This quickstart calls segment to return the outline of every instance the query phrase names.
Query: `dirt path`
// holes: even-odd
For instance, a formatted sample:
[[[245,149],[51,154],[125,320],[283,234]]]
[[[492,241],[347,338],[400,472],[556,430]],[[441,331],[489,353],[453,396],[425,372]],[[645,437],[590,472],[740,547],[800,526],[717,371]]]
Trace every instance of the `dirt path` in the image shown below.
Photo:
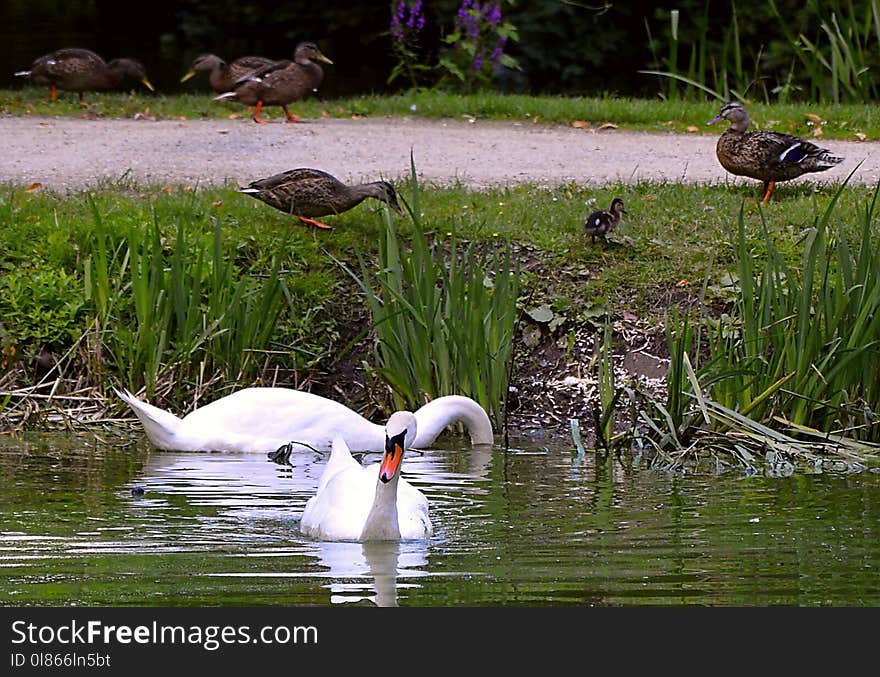
[[[36,181],[53,190],[79,189],[127,175],[142,182],[165,184],[178,182],[194,185],[240,184],[300,165],[321,168],[347,181],[405,178],[409,175],[411,149],[421,180],[443,184],[459,181],[473,188],[531,182],[555,185],[573,180],[584,186],[652,179],[692,182],[720,182],[733,179],[719,165],[713,152],[716,136],[634,133],[617,130],[596,131],[559,126],[483,121],[438,121],[415,118],[315,119],[297,125],[278,120],[259,126],[248,119],[222,120],[157,121],[124,119],[96,120],[0,116],[0,181],[28,184]],[[874,185],[880,178],[880,142],[820,141],[822,145],[847,158],[842,165],[811,177],[811,181],[841,181],[863,160],[852,181]]]

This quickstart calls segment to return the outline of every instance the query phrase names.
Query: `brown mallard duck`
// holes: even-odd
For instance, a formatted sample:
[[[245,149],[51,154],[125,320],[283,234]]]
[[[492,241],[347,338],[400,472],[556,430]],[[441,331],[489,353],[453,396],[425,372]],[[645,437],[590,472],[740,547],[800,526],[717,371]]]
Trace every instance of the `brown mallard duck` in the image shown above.
[[[265,123],[259,116],[261,110],[264,105],[279,105],[284,111],[288,121],[293,123],[301,121],[287,109],[288,104],[304,98],[321,84],[324,76],[323,69],[313,59],[330,64],[334,63],[322,54],[314,42],[302,42],[297,45],[293,61],[286,60],[278,61],[245,75],[233,84],[230,91],[221,94],[214,100],[228,100],[256,106],[253,117],[254,122]]]
[[[739,102],[731,102],[724,105],[717,116],[706,123],[710,125],[726,118],[731,124],[719,137],[716,147],[716,155],[721,165],[730,173],[763,181],[764,196],[760,204],[767,204],[776,183],[793,179],[807,173],[824,171],[842,162],[844,158],[832,155],[829,151],[801,138],[784,133],[766,130],[747,132],[750,122],[749,114]]]
[[[393,187],[388,181],[378,181],[355,185],[347,185],[328,173],[320,170],[308,168],[295,168],[251,183],[241,191],[281,211],[295,216],[305,224],[325,229],[332,229],[332,227],[314,219],[318,217],[342,213],[351,209],[369,197],[385,202],[399,214],[403,214]]]
[[[611,203],[609,210],[602,210],[596,211],[589,215],[584,224],[584,229],[585,233],[591,236],[591,242],[595,242],[596,236],[604,237],[615,229],[621,219],[621,215],[626,213],[623,200],[620,198],[614,198]]]
[[[210,87],[217,93],[224,93],[229,91],[235,82],[253,71],[274,64],[275,60],[258,56],[243,56],[228,63],[219,56],[205,53],[198,56],[193,60],[189,70],[180,78],[181,83],[185,82],[196,75],[203,72],[207,73]]]
[[[81,48],[63,48],[37,58],[32,64],[29,70],[16,72],[16,76],[29,78],[36,84],[51,86],[51,101],[57,100],[57,89],[77,92],[81,103],[84,103],[84,91],[106,91],[119,88],[126,77],[140,81],[151,91],[155,89],[148,79],[143,65],[138,61],[127,58],[120,58],[107,62],[97,54],[89,50]]]

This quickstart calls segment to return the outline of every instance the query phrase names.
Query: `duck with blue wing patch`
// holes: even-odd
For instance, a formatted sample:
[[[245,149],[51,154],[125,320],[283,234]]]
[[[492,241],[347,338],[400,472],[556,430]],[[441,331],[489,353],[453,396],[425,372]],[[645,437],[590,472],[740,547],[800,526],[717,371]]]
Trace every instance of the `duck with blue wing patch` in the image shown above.
[[[844,158],[832,155],[830,151],[799,137],[777,131],[761,130],[747,132],[750,122],[749,114],[739,102],[731,102],[724,105],[717,116],[706,123],[710,125],[724,119],[730,122],[729,127],[721,134],[716,145],[716,155],[722,166],[730,173],[763,181],[764,196],[761,204],[767,203],[777,182],[791,180],[804,174],[825,171],[842,162]]]

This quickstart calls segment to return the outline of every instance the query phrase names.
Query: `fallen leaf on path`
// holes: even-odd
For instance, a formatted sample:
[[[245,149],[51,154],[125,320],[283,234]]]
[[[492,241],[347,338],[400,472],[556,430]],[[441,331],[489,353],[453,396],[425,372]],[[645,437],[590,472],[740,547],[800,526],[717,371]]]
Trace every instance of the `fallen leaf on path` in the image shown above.
[[[25,190],[29,192],[32,192],[37,190],[42,187],[42,183],[40,182],[34,182],[29,185]]]
[[[587,128],[591,127],[590,122],[582,120],[575,120],[570,124],[575,128]]]
[[[599,126],[600,131],[601,130],[608,129],[617,129],[618,125],[615,124],[610,122],[606,122]]]
[[[686,129],[686,131],[691,132],[697,132],[701,130],[698,127],[693,125],[689,125]]]

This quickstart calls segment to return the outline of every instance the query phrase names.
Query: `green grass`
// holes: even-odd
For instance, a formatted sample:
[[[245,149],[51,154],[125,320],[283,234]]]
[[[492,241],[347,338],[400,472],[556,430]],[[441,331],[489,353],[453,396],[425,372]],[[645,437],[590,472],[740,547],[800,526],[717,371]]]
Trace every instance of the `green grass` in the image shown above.
[[[524,124],[556,124],[589,123],[593,128],[609,123],[626,130],[640,131],[718,134],[718,129],[704,125],[720,109],[720,101],[701,102],[637,99],[612,96],[580,97],[505,95],[490,93],[463,95],[432,91],[412,91],[396,95],[367,95],[351,98],[325,101],[315,97],[295,104],[292,108],[299,117],[316,118],[326,115],[333,118],[396,116],[514,121]],[[92,94],[87,97],[88,107],[81,106],[74,94],[60,93],[57,102],[50,102],[47,89],[28,87],[14,90],[0,90],[0,111],[15,115],[91,117],[130,117],[138,115],[151,119],[221,119],[249,116],[243,105],[215,101],[209,93],[167,96],[134,91],[128,94]],[[754,126],[802,135],[812,135],[816,123],[807,114],[820,116],[824,139],[880,139],[880,107],[855,104],[764,103],[747,101]],[[261,115],[269,119],[283,116],[279,108],[266,108]]]
[[[327,368],[343,355],[352,337],[351,316],[362,319],[368,306],[334,258],[359,271],[357,254],[375,263],[383,221],[366,204],[335,218],[333,232],[311,232],[288,217],[230,189],[170,189],[130,184],[108,187],[91,194],[56,194],[7,185],[0,187],[0,242],[5,258],[0,267],[0,311],[8,344],[15,346],[19,356],[33,355],[44,342],[62,350],[88,329],[100,309],[94,294],[86,294],[87,261],[95,271],[96,213],[112,239],[108,257],[132,234],[155,230],[170,258],[181,229],[186,232],[188,260],[195,261],[197,251],[232,266],[228,276],[268,277],[276,256],[287,299],[269,342],[279,351],[269,364],[290,381],[303,377],[316,365]],[[668,301],[697,292],[710,266],[708,301],[721,305],[732,300],[725,274],[733,268],[739,210],[744,207],[745,239],[757,245],[764,241],[763,219],[776,247],[790,262],[799,260],[804,229],[811,225],[815,209],[831,202],[833,187],[814,192],[809,185],[780,185],[769,205],[759,208],[752,187],[686,186],[669,183],[640,183],[589,188],[571,184],[552,188],[529,185],[481,191],[423,185],[419,202],[423,228],[430,237],[467,244],[511,241],[522,271],[521,283],[529,308],[547,304],[557,316],[560,335],[605,315],[615,318],[627,312],[659,325]],[[624,197],[628,213],[609,242],[592,245],[581,231],[586,213],[617,195]],[[842,223],[859,224],[870,187],[846,187],[834,212]],[[404,242],[412,237],[412,221],[395,217],[398,236]],[[31,292],[51,286],[51,295]],[[409,189],[397,186],[406,201]]]
[[[0,184],[0,319],[0,395],[30,386],[29,362],[45,344],[64,357],[63,377],[105,393],[110,385],[145,386],[177,403],[210,384],[213,396],[248,382],[300,386],[330,373],[345,360],[369,374],[382,374],[387,365],[366,363],[372,356],[354,349],[370,325],[370,303],[348,270],[384,275],[397,294],[406,293],[388,274],[389,253],[400,246],[401,255],[419,242],[413,219],[394,217],[393,240],[383,210],[366,203],[333,219],[333,232],[312,232],[283,214],[228,188],[143,186],[124,177],[87,193],[60,194]],[[738,308],[745,251],[757,271],[769,261],[780,276],[795,280],[825,252],[810,248],[818,214],[833,228],[834,241],[872,242],[874,187],[833,184],[780,184],[768,206],[759,207],[757,185],[735,186],[642,182],[588,187],[572,183],[551,187],[534,184],[482,190],[422,185],[417,198],[406,183],[396,187],[431,246],[457,243],[461,251],[485,251],[508,241],[520,271],[520,309],[550,308],[554,320],[542,327],[561,347],[585,327],[595,335],[624,316],[659,329],[680,304],[684,315],[701,299],[717,314]],[[392,115],[404,112],[440,117],[471,115],[487,118],[571,124],[571,120],[611,121],[635,129],[675,129],[701,124],[715,113],[715,105],[599,99],[554,99],[414,93],[402,96],[305,103],[300,115]],[[685,359],[690,329],[671,338],[678,394],[655,408],[658,429],[683,443],[691,426],[710,417],[737,426],[737,410],[751,406],[718,393],[692,411],[679,389],[693,386],[700,358]],[[89,115],[133,115],[132,110],[160,117],[227,116],[231,108],[198,96],[166,98],[96,96]],[[586,214],[617,196],[624,198],[628,213],[609,241],[592,244],[581,232]],[[840,112],[825,128],[828,138],[871,128],[873,108],[842,106],[821,109]],[[804,106],[753,106],[753,113],[768,126],[804,133]],[[599,418],[606,444],[612,441],[611,405],[620,399],[612,371],[604,370]],[[13,94],[35,96],[12,112],[83,115],[85,111],[71,100],[53,104],[39,101],[34,89]],[[385,408],[395,404],[375,378],[361,395]],[[747,397],[763,406],[772,402],[761,398],[769,385],[786,393],[774,372]],[[802,293],[797,308],[804,325],[812,313],[799,286],[791,286],[790,297]],[[793,425],[815,425],[814,418],[789,416]],[[811,379],[811,359],[802,353],[804,379]],[[836,265],[862,268],[840,254]],[[833,403],[833,397],[816,393],[811,399]],[[201,290],[197,298],[185,295],[192,287]],[[465,290],[465,278],[453,282]]]

